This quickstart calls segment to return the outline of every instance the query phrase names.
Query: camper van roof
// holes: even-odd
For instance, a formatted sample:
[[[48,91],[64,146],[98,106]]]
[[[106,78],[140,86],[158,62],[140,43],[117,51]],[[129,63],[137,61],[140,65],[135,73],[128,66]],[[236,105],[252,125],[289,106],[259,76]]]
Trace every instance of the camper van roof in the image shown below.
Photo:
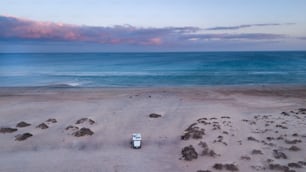
[[[133,140],[141,140],[141,134],[139,133],[134,133],[132,134]]]

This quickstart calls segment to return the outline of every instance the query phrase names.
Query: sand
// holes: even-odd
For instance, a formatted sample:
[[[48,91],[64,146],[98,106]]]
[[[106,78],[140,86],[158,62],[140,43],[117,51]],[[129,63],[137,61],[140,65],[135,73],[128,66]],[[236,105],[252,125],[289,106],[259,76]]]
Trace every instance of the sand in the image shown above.
[[[255,86],[253,87],[224,87],[212,88],[208,87],[198,88],[194,87],[184,88],[39,88],[0,88],[0,127],[6,132],[0,133],[0,171],[11,172],[91,171],[111,171],[118,172],[123,171],[144,172],[170,171],[195,172],[200,170],[215,171],[220,167],[225,171],[276,171],[286,171],[293,170],[299,172],[306,171],[306,115],[302,108],[306,108],[306,87],[300,86]],[[143,144],[141,149],[132,149],[130,145],[131,134],[135,132],[141,133],[143,138]],[[186,160],[186,155],[182,156],[182,149],[191,145],[198,157]],[[22,121],[30,125],[22,127],[15,126]]]

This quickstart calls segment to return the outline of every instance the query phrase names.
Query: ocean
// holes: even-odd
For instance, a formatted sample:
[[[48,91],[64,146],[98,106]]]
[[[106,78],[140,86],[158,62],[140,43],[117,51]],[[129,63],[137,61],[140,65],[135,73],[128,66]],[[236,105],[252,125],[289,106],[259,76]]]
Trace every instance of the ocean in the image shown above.
[[[39,86],[62,87],[133,87],[198,86],[211,86],[218,85],[222,86],[233,85],[289,84],[306,84],[306,52],[222,52],[166,53],[0,53],[0,87],[26,87]]]

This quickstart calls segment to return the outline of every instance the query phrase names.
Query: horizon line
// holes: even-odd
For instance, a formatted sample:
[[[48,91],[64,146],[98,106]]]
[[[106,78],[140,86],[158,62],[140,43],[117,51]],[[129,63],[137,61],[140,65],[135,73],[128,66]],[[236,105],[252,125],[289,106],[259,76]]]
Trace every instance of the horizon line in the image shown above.
[[[0,54],[38,54],[42,53],[47,54],[56,54],[60,53],[65,54],[63,53],[75,54],[73,53],[77,54],[84,53],[84,54],[89,53],[119,53],[117,54],[122,53],[216,53],[221,52],[219,53],[226,52],[306,52],[306,48],[305,50],[223,50],[205,51],[121,51],[95,51],[71,52],[73,51],[69,52],[70,51],[64,52],[66,51],[60,52],[61,51],[55,52],[56,51],[52,52],[53,51],[47,52],[34,52],[36,51],[30,52],[0,52]]]

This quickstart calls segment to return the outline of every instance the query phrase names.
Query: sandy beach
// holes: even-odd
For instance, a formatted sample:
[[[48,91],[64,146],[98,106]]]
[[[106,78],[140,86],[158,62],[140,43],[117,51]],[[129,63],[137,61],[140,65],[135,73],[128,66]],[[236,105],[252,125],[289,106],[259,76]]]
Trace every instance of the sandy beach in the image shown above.
[[[185,172],[240,171],[244,172],[263,171],[291,171],[301,172],[306,171],[306,87],[300,86],[252,86],[248,87],[219,87],[215,88],[205,87],[175,88],[38,88],[0,88],[0,172],[76,172],[80,171],[95,172],[101,171],[126,172],[145,172],[180,171]],[[138,132],[142,134],[143,144],[141,149],[132,149],[130,145],[131,133]],[[152,113],[157,114],[156,118],[149,117]]]

